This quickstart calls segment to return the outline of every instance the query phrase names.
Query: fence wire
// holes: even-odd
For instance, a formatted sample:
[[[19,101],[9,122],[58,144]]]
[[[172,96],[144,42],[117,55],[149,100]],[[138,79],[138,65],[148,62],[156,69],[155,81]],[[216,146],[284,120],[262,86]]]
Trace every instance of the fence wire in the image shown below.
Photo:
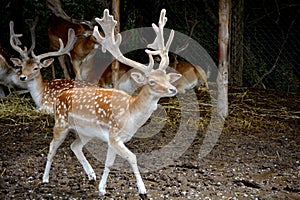
[[[300,44],[299,40],[300,36],[299,32],[300,28],[299,8],[286,5],[284,8],[282,4],[275,12],[273,8],[253,7],[246,11],[245,27],[244,32],[244,67],[243,76],[245,85],[250,86],[256,85],[265,88],[289,91],[299,91],[300,75],[299,60],[300,62]]]

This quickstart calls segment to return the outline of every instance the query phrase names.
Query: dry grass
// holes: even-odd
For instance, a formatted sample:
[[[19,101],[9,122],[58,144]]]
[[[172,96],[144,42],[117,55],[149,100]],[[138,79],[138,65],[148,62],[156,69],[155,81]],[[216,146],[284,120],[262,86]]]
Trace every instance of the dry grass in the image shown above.
[[[39,113],[36,109],[34,103],[31,98],[30,96],[26,95],[22,96],[18,96],[18,95],[14,93],[10,93],[7,97],[0,99],[0,120],[1,124],[3,123],[7,123],[20,124],[27,123],[35,120],[43,116],[43,114]]]
[[[224,129],[230,131],[244,130],[258,132],[268,127],[272,126],[276,132],[278,131],[282,132],[294,129],[299,125],[300,117],[299,115],[300,111],[300,95],[296,93],[288,93],[272,91],[265,91],[241,89],[230,89],[229,94],[229,116],[226,120]],[[46,119],[46,123],[51,125],[52,116],[42,114],[36,111],[34,103],[29,94],[19,96],[14,93],[12,93],[5,98],[0,99],[0,125],[26,124],[41,119]],[[212,105],[211,104],[210,93],[201,91],[197,93],[198,110],[185,110],[185,112],[200,112],[200,119],[197,124],[193,124],[203,130],[209,124]],[[182,112],[182,106],[176,97],[161,99],[160,104],[168,114],[167,124],[175,128],[181,119]],[[184,104],[195,104],[194,100],[189,101],[187,97]],[[188,108],[191,106],[183,105]]]

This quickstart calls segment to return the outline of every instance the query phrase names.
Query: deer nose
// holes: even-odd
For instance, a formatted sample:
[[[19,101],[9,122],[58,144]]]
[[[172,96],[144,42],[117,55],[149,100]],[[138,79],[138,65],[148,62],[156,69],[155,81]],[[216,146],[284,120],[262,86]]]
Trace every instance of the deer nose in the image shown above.
[[[21,74],[20,79],[22,81],[24,81],[28,78],[26,76],[22,75]]]
[[[177,93],[177,89],[175,88],[169,88],[169,93],[172,94],[176,94]]]

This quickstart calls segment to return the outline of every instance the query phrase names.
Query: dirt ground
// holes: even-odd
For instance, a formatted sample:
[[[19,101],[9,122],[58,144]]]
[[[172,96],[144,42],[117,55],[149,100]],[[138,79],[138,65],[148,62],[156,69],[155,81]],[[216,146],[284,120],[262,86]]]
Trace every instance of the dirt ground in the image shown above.
[[[171,164],[155,171],[141,173],[150,199],[264,199],[300,199],[300,94],[262,90],[246,89],[230,89],[229,98],[229,116],[226,120],[222,133],[217,143],[208,155],[200,159],[199,152],[210,117],[209,95],[205,92],[197,92],[201,120],[198,125],[198,132],[191,145],[186,152]],[[85,149],[85,154],[93,167],[97,175],[97,182],[90,182],[69,146],[74,139],[74,135],[70,135],[59,149],[53,163],[50,173],[50,182],[46,184],[41,182],[49,145],[52,138],[53,120],[51,116],[41,115],[35,118],[21,112],[14,116],[0,117],[0,192],[0,199],[139,199],[134,176],[131,172],[112,169],[107,182],[107,196],[100,198],[98,194],[98,184],[105,164],[97,159]],[[163,146],[169,137],[173,137],[178,125],[175,121],[180,119],[180,114],[175,107],[169,106],[173,101],[163,100],[162,104],[168,107],[169,120],[161,132],[151,138],[144,139],[134,138],[127,145],[133,152],[146,151]],[[3,99],[2,104],[7,105],[10,100]],[[22,97],[21,103],[28,97]]]

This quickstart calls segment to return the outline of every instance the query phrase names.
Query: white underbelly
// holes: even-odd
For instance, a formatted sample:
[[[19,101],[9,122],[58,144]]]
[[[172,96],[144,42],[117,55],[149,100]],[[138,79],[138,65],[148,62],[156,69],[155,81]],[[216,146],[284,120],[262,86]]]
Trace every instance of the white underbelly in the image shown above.
[[[107,142],[108,142],[109,138],[109,131],[105,129],[103,129],[99,127],[83,126],[84,127],[80,126],[76,125],[78,126],[71,126],[72,130],[74,130],[79,136],[80,137],[95,138],[101,139],[102,141]]]
[[[85,137],[94,138],[98,138],[106,142],[108,141],[109,137],[109,131],[108,126],[106,123],[99,121],[96,120],[96,118],[87,118],[77,115],[70,114],[69,116],[70,128],[74,130],[79,136],[81,135]]]

